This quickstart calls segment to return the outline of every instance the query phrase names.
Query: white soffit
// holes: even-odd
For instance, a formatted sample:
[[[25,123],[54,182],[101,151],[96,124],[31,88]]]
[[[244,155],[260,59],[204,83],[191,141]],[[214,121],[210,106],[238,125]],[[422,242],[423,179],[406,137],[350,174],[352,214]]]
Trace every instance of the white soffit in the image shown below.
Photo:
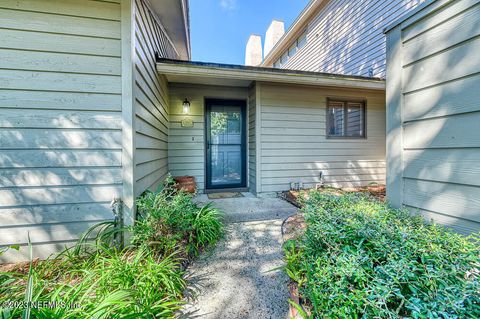
[[[189,18],[189,13],[188,0],[149,0],[150,5],[160,20],[167,33],[180,56],[181,59],[190,60],[191,56],[190,43]]]

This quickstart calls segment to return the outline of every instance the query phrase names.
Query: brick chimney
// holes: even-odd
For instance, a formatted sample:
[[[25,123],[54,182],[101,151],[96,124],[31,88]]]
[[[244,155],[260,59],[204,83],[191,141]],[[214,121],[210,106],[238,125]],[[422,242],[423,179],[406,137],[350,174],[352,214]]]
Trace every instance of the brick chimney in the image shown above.
[[[284,34],[285,33],[284,22],[279,20],[278,20],[273,19],[271,23],[266,32],[264,48],[264,56],[266,57],[273,48],[278,41]]]
[[[246,46],[245,63],[246,66],[257,66],[261,64],[263,59],[262,50],[261,36],[252,34],[249,38]]]

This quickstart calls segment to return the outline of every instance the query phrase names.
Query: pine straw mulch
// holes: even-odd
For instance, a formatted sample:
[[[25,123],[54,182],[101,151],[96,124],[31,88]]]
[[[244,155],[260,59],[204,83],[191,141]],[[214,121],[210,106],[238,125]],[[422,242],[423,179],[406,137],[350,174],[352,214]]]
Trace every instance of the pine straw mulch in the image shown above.
[[[24,261],[26,262],[10,263],[0,264],[0,273],[15,273],[27,275],[29,271],[30,263],[29,261]],[[37,266],[40,260],[37,258],[35,258],[32,263],[32,266],[35,267]]]
[[[386,191],[385,186],[381,185],[377,186],[356,187],[344,188],[336,188],[330,187],[320,188],[317,190],[323,193],[327,193],[337,195],[354,192],[367,193],[377,199],[381,201],[385,201],[385,197]],[[289,202],[295,206],[301,208],[301,197],[307,198],[309,193],[312,189],[305,189],[307,190],[294,191],[292,190],[281,193],[280,197]]]

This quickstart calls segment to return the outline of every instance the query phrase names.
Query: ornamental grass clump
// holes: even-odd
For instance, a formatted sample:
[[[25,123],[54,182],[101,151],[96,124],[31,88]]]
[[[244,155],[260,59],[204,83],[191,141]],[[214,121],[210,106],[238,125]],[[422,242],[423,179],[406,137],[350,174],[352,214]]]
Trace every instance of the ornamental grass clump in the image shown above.
[[[142,218],[132,226],[120,229],[111,222],[101,223],[90,229],[79,241],[76,245],[45,261],[30,263],[29,271],[12,271],[0,273],[0,319],[21,318],[95,318],[99,319],[116,318],[175,318],[177,312],[183,304],[183,295],[188,286],[185,276],[185,260],[198,254],[199,251],[216,243],[222,234],[221,213],[210,206],[200,207],[193,203],[191,196],[181,191],[174,191],[170,178],[161,190],[155,193],[149,192],[143,195],[137,202]],[[117,240],[119,235],[131,238],[132,244],[125,247],[118,247]],[[26,300],[31,300],[30,306],[21,303]]]
[[[93,241],[83,238],[74,246],[47,260],[38,262],[28,274],[21,272],[0,273],[1,286],[0,291],[0,319],[21,318],[136,318],[173,318],[182,303],[183,292],[187,287],[180,259],[174,254],[165,256],[146,246],[138,247],[128,246],[121,250],[112,245],[113,238],[104,234],[113,234],[111,224],[103,223],[98,228],[98,238]],[[28,299],[32,304],[21,303]],[[29,315],[25,315],[27,308]]]
[[[222,215],[220,211],[214,208],[210,204],[200,207],[192,201],[192,195],[184,191],[179,191],[172,185],[172,181],[169,179],[162,190],[156,193],[151,192],[147,192],[137,200],[138,214],[138,219],[136,224],[131,230],[133,235],[132,240],[133,244],[139,246],[146,245],[152,247],[157,251],[168,255],[175,251],[180,247],[184,256],[188,258],[198,255],[200,250],[216,243],[223,233]]]
[[[406,211],[394,209],[365,195],[357,194],[333,195],[311,192],[303,207],[308,230],[301,239],[285,243],[285,249],[288,275],[297,283],[306,311],[303,316],[314,318],[480,318],[480,242],[478,234],[467,237],[455,233],[435,224],[428,224],[419,216],[412,216]]]

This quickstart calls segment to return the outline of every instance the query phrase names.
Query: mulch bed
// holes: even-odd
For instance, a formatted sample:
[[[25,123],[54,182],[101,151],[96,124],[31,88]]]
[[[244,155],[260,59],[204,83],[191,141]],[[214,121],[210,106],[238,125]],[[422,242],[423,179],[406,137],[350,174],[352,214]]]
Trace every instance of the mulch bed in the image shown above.
[[[282,233],[284,242],[296,239],[302,236],[307,227],[302,211],[287,218],[282,225]],[[385,201],[385,186],[368,186],[366,187],[344,188],[343,189],[331,188],[324,188],[319,190],[319,191],[332,194],[339,195],[351,192],[356,192],[367,193],[381,201]],[[280,194],[280,197],[301,209],[301,197],[308,197],[309,190],[302,190],[300,191],[287,191]],[[297,284],[292,280],[290,280],[289,285],[290,299],[294,302],[299,305],[308,313],[305,308],[302,307],[302,300],[299,293]],[[289,305],[291,318],[302,318],[299,313],[298,310],[291,305]]]
[[[381,185],[381,186],[352,187],[350,188],[322,188],[318,190],[321,192],[329,193],[338,195],[346,193],[353,192],[367,193],[381,201],[385,201],[385,197],[386,191],[385,186]],[[311,190],[307,190],[295,191],[292,190],[281,193],[280,197],[289,202],[295,206],[301,208],[301,204],[299,200],[302,196],[308,196],[308,192]]]
[[[284,242],[301,237],[305,231],[306,227],[304,216],[301,212],[291,216],[287,218],[284,222],[282,226],[282,230],[283,238]]]
[[[26,262],[10,263],[0,264],[0,273],[7,273],[7,272],[11,273],[28,274],[30,265],[30,261],[24,261]],[[36,267],[40,261],[39,258],[35,258],[32,263],[32,267]]]

